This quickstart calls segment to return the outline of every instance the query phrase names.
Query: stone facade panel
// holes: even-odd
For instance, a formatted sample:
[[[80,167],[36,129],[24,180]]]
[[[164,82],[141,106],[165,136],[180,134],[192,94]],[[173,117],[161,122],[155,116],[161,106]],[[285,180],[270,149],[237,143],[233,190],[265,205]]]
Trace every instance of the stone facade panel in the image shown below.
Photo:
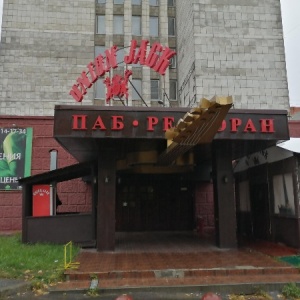
[[[181,97],[181,106],[189,104],[184,97],[191,92],[187,88],[195,85],[192,77],[196,77],[196,90],[204,93],[195,95],[198,101],[203,97],[211,98],[214,94],[232,95],[234,100],[235,108],[278,109],[289,109],[289,104],[282,29],[280,5],[280,0],[273,0],[261,2],[255,1],[241,1],[231,0],[221,1],[217,0],[193,1],[188,6],[186,1],[177,0],[178,43],[178,68],[186,70],[194,61],[195,65],[195,74],[188,79],[183,71],[178,73],[178,87],[183,90]],[[192,30],[194,39],[187,41],[186,30]],[[193,58],[194,50],[199,51]],[[257,87],[262,87],[259,94]],[[198,77],[206,79],[197,81]]]
[[[83,0],[78,2],[70,1],[57,1],[43,2],[43,5],[36,5],[34,0],[25,1],[4,0],[4,6],[3,21],[0,54],[0,61],[3,68],[0,72],[0,81],[2,85],[2,92],[0,93],[1,113],[9,115],[22,115],[49,116],[53,115],[55,104],[74,104],[74,100],[69,94],[70,89],[86,65],[94,56],[94,32],[95,4],[93,0]],[[94,94],[91,89],[85,97],[86,104],[91,103]]]

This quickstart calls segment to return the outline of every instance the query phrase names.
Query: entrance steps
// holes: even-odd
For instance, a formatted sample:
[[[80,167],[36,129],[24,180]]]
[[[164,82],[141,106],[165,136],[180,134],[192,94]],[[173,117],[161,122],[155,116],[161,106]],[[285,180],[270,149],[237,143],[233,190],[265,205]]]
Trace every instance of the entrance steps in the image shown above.
[[[173,269],[151,270],[142,270],[122,271],[120,270],[104,272],[99,271],[90,273],[91,272],[69,271],[65,272],[66,281],[88,281],[96,277],[99,281],[106,280],[142,280],[146,279],[149,280],[166,281],[176,279],[189,279],[194,278],[202,281],[206,281],[211,278],[215,280],[218,279],[224,279],[228,278],[237,279],[234,277],[243,278],[266,277],[266,278],[271,276],[276,277],[294,276],[295,275],[300,277],[300,273],[297,268],[289,267],[252,267],[239,266],[232,268],[223,268],[201,269]]]
[[[215,290],[216,286],[220,287],[231,287],[243,286],[243,293],[245,289],[269,285],[283,286],[288,283],[295,282],[300,282],[300,274],[298,269],[289,266],[275,267],[237,267],[231,268],[194,269],[185,269],[143,270],[98,272],[92,272],[94,273],[75,271],[65,271],[66,281],[52,288],[52,291],[88,291],[93,285],[95,288],[95,279],[96,281],[96,287],[101,290],[132,289],[178,287],[184,288],[199,287],[199,289]]]
[[[66,281],[53,288],[57,290],[89,290],[93,280],[97,279],[97,288],[104,289],[137,288],[160,287],[171,287],[180,286],[180,287],[203,286],[210,287],[218,285],[238,285],[247,284],[258,286],[262,284],[285,284],[291,282],[300,282],[300,274],[299,269],[280,261],[276,258],[259,252],[246,249],[241,249],[237,250],[207,251],[195,253],[115,253],[113,252],[105,253],[86,251],[82,251],[79,255],[77,260],[80,264],[78,269],[66,270],[65,275]]]
[[[242,287],[246,293],[247,287],[257,287],[269,285],[274,291],[274,284],[282,285],[293,282],[300,282],[300,273],[298,267],[288,264],[278,259],[283,256],[298,256],[298,249],[293,249],[280,244],[265,242],[255,242],[236,249],[220,249],[202,239],[195,238],[191,235],[157,234],[145,234],[141,235],[125,234],[123,240],[118,239],[118,245],[115,252],[98,252],[94,249],[82,250],[75,260],[80,263],[78,269],[65,270],[66,281],[52,288],[57,291],[70,290],[87,290],[96,285],[100,290],[115,290],[122,291],[129,289],[177,288],[190,290],[194,288],[204,290],[218,287]]]

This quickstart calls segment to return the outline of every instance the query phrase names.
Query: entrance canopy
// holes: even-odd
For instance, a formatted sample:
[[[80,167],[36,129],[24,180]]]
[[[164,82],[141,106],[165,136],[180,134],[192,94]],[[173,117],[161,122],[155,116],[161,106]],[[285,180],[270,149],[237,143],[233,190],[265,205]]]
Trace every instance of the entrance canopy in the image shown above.
[[[117,158],[122,166],[125,160],[129,165],[136,165],[142,163],[155,164],[158,158],[167,148],[166,132],[170,127],[174,126],[189,112],[190,108],[180,108],[162,107],[156,108],[136,107],[70,106],[60,105],[55,107],[54,132],[55,139],[71,154],[80,162],[90,161],[96,159],[104,149],[115,149],[117,153]],[[289,139],[287,111],[281,110],[246,110],[230,109],[214,138],[213,141],[229,141],[232,149],[232,160],[274,145],[279,141]],[[197,163],[211,158],[211,142],[195,145],[192,152]]]
[[[160,164],[159,158],[168,148],[168,130],[172,127],[181,126],[181,119],[188,121],[190,108],[163,108],[83,106],[56,106],[54,120],[54,138],[72,155],[78,160],[79,164],[26,178],[20,180],[23,190],[23,230],[22,241],[27,242],[48,241],[61,243],[71,240],[78,242],[96,241],[97,251],[113,251],[115,246],[117,185],[121,186],[118,178],[129,178],[133,173],[141,176],[155,174],[161,174],[175,185],[167,174],[173,173],[175,178],[182,179],[174,173],[187,172],[194,181],[203,179],[194,176],[208,160],[213,162],[214,201],[218,207],[216,218],[216,230],[218,234],[218,246],[225,248],[236,247],[236,235],[235,212],[232,172],[232,160],[275,145],[279,140],[289,140],[287,111],[247,110],[236,110],[230,109],[226,117],[222,113],[220,118],[203,118],[204,126],[214,137],[198,141],[185,153],[175,158],[169,165]],[[32,216],[32,185],[56,182],[92,175],[92,211],[86,214],[69,214],[37,218]],[[157,198],[161,204],[168,204],[163,198]],[[209,131],[210,125],[216,125],[214,131]],[[177,141],[181,146],[186,147],[181,141]],[[186,187],[181,192],[186,194]],[[227,183],[223,184],[224,176]],[[186,180],[189,176],[183,176]],[[186,216],[185,220],[191,220]]]

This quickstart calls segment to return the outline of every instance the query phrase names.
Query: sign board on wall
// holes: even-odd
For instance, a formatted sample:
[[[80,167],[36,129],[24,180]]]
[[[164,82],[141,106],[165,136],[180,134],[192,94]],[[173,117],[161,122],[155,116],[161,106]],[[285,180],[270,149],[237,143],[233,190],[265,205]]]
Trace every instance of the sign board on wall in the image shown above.
[[[49,216],[53,214],[52,199],[52,190],[50,186],[51,185],[34,185],[32,188],[33,209],[32,214],[34,217],[43,216]]]
[[[25,177],[30,176],[31,170],[32,142],[32,128],[19,128],[13,127],[11,128],[0,128],[0,190],[16,190],[20,188],[18,183],[18,179]]]

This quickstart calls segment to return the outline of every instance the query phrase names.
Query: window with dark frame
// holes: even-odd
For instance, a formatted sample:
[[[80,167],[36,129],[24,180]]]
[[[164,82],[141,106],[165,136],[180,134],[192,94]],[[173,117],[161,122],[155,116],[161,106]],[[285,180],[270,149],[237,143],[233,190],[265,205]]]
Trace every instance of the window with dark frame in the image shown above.
[[[168,17],[168,35],[171,36],[175,36],[175,18],[173,17]]]
[[[151,100],[158,100],[160,99],[159,84],[159,80],[154,79],[152,80],[151,81]]]
[[[174,100],[173,101],[177,100],[177,80],[170,79],[169,86],[169,96],[170,100]]]

